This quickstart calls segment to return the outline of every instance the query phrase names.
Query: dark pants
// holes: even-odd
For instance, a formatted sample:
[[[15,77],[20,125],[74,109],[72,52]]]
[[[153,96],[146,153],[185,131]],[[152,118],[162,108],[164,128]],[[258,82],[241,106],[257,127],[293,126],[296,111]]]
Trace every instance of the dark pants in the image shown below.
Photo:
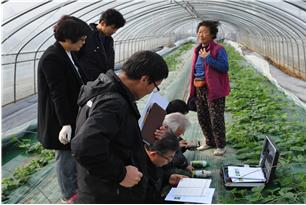
[[[224,148],[226,143],[225,134],[225,124],[224,117],[225,101],[225,97],[219,98],[212,101],[208,101],[207,87],[202,87],[200,88],[196,88],[197,96],[196,107],[197,105],[197,112],[199,123],[201,127],[206,140],[206,144],[210,146],[220,148]]]

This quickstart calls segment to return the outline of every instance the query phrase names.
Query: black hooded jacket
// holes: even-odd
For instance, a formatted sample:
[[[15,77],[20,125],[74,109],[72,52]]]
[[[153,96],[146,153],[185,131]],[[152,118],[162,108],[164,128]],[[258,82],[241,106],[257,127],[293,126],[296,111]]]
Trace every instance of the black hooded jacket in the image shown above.
[[[81,49],[77,54],[81,68],[85,71],[86,77],[88,81],[92,81],[96,80],[101,73],[106,73],[109,69],[114,70],[114,58],[115,58],[113,45],[114,43],[112,36],[105,36],[95,27],[98,25],[93,23],[89,25],[92,31],[87,37],[85,45]]]
[[[145,175],[145,153],[140,130],[138,124],[139,112],[134,101],[134,97],[111,69],[105,74],[101,74],[98,79],[82,87],[80,93],[78,101],[79,108],[79,113],[77,119],[76,134],[71,143],[71,147],[72,153],[77,162],[78,188],[78,203],[142,203],[144,199],[147,181],[144,177],[139,184],[131,188],[125,188],[119,185],[124,178],[126,173],[125,166],[132,165]]]

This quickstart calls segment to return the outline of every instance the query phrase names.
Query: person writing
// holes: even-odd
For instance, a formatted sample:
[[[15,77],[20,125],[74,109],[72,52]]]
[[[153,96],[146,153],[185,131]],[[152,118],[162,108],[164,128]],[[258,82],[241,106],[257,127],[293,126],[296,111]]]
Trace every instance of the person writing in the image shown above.
[[[147,166],[148,174],[144,176],[148,181],[148,185],[147,187],[145,203],[163,203],[162,191],[162,187],[166,184],[171,184],[169,185],[175,186],[179,183],[180,179],[188,177],[180,174],[163,172],[165,171],[162,167],[170,163],[173,159],[176,152],[179,148],[178,140],[175,134],[171,132],[166,132],[164,136],[159,140],[155,141],[152,145],[145,145],[146,157]]]

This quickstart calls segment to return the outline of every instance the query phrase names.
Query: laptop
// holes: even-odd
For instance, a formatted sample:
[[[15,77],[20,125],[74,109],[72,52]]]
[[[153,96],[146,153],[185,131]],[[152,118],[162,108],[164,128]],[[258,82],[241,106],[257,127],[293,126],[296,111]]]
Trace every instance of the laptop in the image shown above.
[[[265,185],[271,182],[274,177],[277,164],[279,155],[279,151],[275,145],[270,138],[266,136],[260,156],[259,164],[254,166],[248,165],[236,165],[232,164],[222,165],[220,173],[223,180],[225,188],[246,187],[253,187]],[[239,176],[239,171],[249,170],[249,173],[243,174],[236,178],[236,177],[232,175],[233,168]],[[262,173],[263,177],[260,176]]]

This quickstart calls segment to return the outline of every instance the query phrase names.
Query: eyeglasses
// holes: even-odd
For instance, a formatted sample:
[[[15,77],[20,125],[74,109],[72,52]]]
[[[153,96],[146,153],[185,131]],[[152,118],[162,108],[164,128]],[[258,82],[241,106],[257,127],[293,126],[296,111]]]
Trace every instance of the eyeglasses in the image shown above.
[[[158,86],[156,84],[154,80],[153,83],[154,85],[156,89],[156,90],[152,92],[159,92],[160,90]]]
[[[174,156],[169,156],[171,157],[166,156],[160,152],[158,151],[157,150],[158,155],[159,155],[163,158],[167,160],[169,162],[171,162],[173,160]]]

